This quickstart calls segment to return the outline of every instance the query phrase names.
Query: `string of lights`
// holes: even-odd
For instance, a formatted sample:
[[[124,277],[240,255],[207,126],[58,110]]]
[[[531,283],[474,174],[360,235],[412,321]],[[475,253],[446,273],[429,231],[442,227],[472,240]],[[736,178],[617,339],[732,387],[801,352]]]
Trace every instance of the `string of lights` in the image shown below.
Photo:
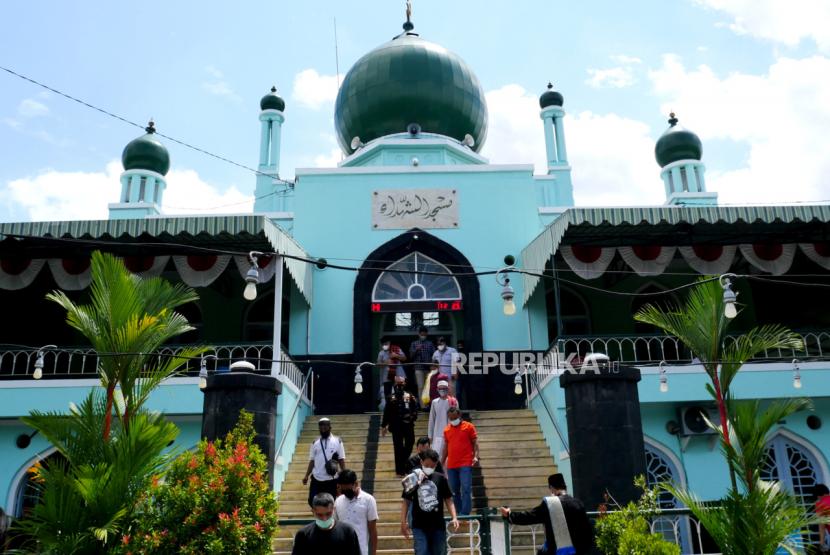
[[[54,93],[60,96],[129,125],[143,130],[145,126],[102,108],[29,77],[4,66],[0,66],[0,70]],[[294,182],[288,181],[245,165],[187,142],[157,131],[155,134],[170,141],[205,155],[254,173],[254,174],[266,176],[275,180],[293,187]],[[275,193],[269,193],[263,196],[268,196]]]

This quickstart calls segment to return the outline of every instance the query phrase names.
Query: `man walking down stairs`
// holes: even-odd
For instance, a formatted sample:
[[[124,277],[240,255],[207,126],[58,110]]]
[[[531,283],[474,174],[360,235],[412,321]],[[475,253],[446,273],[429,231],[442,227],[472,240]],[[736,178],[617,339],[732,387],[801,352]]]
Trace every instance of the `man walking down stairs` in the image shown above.
[[[517,507],[534,506],[548,493],[545,487],[547,476],[557,471],[534,413],[528,409],[502,411],[472,411],[468,416],[477,428],[481,462],[473,477],[473,514],[485,507],[513,506]],[[402,536],[400,531],[401,481],[396,477],[391,437],[380,438],[380,414],[329,415],[339,436],[348,447],[348,466],[361,477],[361,489],[375,496],[378,514],[378,555],[412,555],[413,543]],[[306,421],[279,495],[281,519],[310,519],[306,489],[301,484],[308,458],[308,450],[312,442],[320,436],[316,426],[319,415],[311,417]],[[278,538],[274,545],[275,553],[290,554],[293,535],[301,526],[281,524]],[[451,553],[480,553],[470,549],[469,527],[464,526],[449,539]],[[517,529],[514,535],[514,546],[531,541],[530,531]],[[427,419],[419,419],[415,426],[416,437],[426,435]],[[513,554],[533,553],[529,547],[513,547]],[[477,534],[479,523],[472,523],[472,533]],[[499,518],[493,525],[501,526]],[[472,544],[478,545],[477,536]]]

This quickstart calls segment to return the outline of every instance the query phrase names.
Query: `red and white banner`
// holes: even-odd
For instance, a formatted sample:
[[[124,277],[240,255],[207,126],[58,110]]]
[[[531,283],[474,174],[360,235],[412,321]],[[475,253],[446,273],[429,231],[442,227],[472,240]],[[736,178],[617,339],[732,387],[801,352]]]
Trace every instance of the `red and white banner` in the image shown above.
[[[673,258],[677,247],[669,246],[643,245],[642,246],[624,247],[619,247],[618,250],[624,261],[640,276],[653,276],[662,274],[665,270]]]
[[[802,243],[799,245],[802,251],[811,260],[821,266],[825,269],[830,270],[830,242],[823,242],[821,243]]]
[[[276,257],[272,256],[258,256],[257,261],[259,276],[259,283],[265,283],[269,281],[274,277],[276,269]],[[248,257],[243,255],[236,255],[234,260],[242,278],[244,279],[251,266],[251,264]]]
[[[129,271],[143,278],[158,277],[164,270],[170,258],[169,254],[160,256],[127,256],[123,257],[123,262]]]
[[[788,271],[792,263],[796,248],[796,244],[766,243],[757,243],[753,244],[744,244],[740,245],[740,249],[743,256],[754,266],[762,271],[775,275],[782,275]]]
[[[192,287],[206,287],[222,274],[230,262],[230,255],[198,255],[178,256],[173,256],[174,264],[181,277],[183,282]]]
[[[678,248],[687,263],[691,268],[700,273],[706,275],[719,275],[728,272],[734,260],[737,248],[736,245],[703,245],[682,246]]]
[[[77,258],[49,259],[48,264],[54,279],[60,289],[70,291],[86,289],[91,281],[91,269],[89,257],[81,257]]]
[[[0,260],[0,288],[8,290],[17,290],[25,288],[32,283],[46,263],[46,259],[10,258],[4,258]]]
[[[562,246],[560,250],[565,261],[574,273],[583,279],[594,279],[599,277],[603,274],[614,257],[616,248],[612,247],[603,247],[591,246],[574,245],[570,246]]]

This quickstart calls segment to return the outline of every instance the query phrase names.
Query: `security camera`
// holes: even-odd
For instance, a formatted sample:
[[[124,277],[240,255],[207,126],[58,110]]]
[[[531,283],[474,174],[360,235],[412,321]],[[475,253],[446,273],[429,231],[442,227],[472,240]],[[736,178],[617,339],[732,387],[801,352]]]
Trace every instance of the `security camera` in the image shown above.
[[[419,124],[415,123],[411,123],[407,126],[407,130],[410,135],[415,136],[419,135],[421,132],[421,127]]]

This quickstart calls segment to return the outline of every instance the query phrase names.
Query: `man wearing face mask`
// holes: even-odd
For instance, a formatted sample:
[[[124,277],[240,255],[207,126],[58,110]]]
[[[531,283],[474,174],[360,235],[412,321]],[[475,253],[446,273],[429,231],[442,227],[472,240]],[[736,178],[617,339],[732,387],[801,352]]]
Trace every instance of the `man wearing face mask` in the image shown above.
[[[447,412],[449,423],[444,430],[444,444],[441,458],[447,471],[449,483],[454,495],[454,499],[460,515],[470,515],[472,508],[472,467],[479,464],[479,446],[477,442],[477,430],[473,424],[462,420],[460,411],[458,407],[450,407]]]
[[[400,348],[392,344],[389,337],[385,336],[381,338],[381,349],[378,354],[377,359],[377,364],[381,371],[381,375],[383,386],[383,397],[380,404],[384,405],[392,393],[394,381],[396,377],[406,378],[406,373],[401,363],[406,361],[406,357]]]
[[[440,380],[437,385],[438,397],[432,401],[430,409],[427,433],[433,448],[436,452],[441,453],[443,449],[444,441],[444,431],[449,423],[447,413],[450,407],[458,407],[458,403],[456,399],[449,394],[449,382],[445,380]]]
[[[311,475],[311,484],[309,488],[308,504],[312,505],[313,498],[319,493],[329,493],[333,497],[336,493],[337,484],[336,479],[338,470],[345,469],[345,452],[342,440],[338,437],[331,434],[331,422],[329,418],[323,417],[318,422],[320,437],[312,443],[309,454],[309,461],[305,475],[302,482],[306,486]]]
[[[414,472],[414,480],[402,495],[403,499],[401,509],[401,533],[408,539],[411,532],[414,537],[414,546],[416,555],[445,555],[447,551],[446,540],[446,529],[443,510],[445,505],[451,517],[450,525],[454,531],[458,531],[459,527],[452,493],[444,476],[435,471],[439,456],[434,450],[428,449],[421,454],[422,468]],[[410,505],[412,509],[412,523],[410,528],[408,520]]]
[[[312,510],[315,521],[305,526],[296,533],[292,550],[292,555],[313,555],[330,554],[345,555],[361,555],[361,549],[357,533],[353,527],[346,523],[336,521],[334,517],[334,498],[329,493],[320,493],[312,499]]]
[[[347,469],[342,471],[338,478],[338,490],[341,495],[335,500],[334,511],[335,519],[339,522],[343,522],[351,525],[357,533],[362,555],[376,555],[378,542],[377,531],[378,512],[375,498],[361,489],[355,472]]]
[[[457,370],[453,367],[457,360],[457,350],[447,345],[446,337],[438,337],[437,344],[437,348],[433,356],[433,362],[439,366],[439,373],[452,377],[457,376]],[[450,388],[450,394],[455,395],[455,389],[452,385]]]
[[[393,395],[387,403],[383,415],[381,425],[382,436],[386,435],[387,431],[392,432],[396,474],[400,477],[405,476],[407,460],[412,451],[414,443],[414,426],[417,419],[419,409],[417,399],[405,390],[405,379],[401,377],[396,377]]]
[[[424,388],[426,375],[428,374],[428,368],[432,360],[433,355],[436,349],[433,343],[428,338],[428,329],[424,326],[420,326],[419,331],[419,339],[411,343],[409,351],[409,359],[414,364],[414,370],[415,384],[417,388],[415,392],[416,396],[420,395]],[[413,385],[411,381],[409,385]]]

